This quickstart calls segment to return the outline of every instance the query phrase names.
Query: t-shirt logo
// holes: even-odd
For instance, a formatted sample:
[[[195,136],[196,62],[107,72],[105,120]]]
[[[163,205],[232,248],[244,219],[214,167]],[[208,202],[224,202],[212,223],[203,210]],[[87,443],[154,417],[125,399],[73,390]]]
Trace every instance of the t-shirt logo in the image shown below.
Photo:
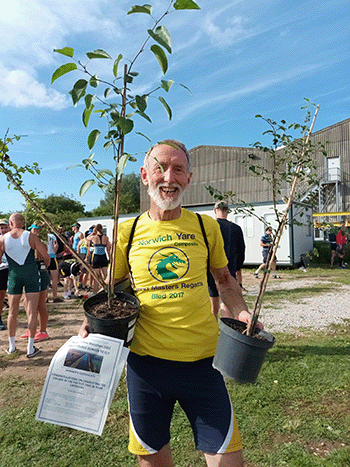
[[[189,260],[185,253],[180,249],[172,247],[164,247],[154,253],[149,262],[148,269],[153,278],[161,282],[180,279],[186,275],[189,267]]]

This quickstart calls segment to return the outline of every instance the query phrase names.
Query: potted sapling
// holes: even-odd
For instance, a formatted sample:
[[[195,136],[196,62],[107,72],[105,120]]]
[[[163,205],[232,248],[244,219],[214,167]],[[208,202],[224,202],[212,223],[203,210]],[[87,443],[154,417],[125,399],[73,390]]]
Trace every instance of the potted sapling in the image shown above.
[[[174,83],[173,79],[163,80],[152,90],[142,95],[133,92],[140,73],[134,69],[141,55],[150,51],[159,63],[162,73],[166,74],[168,67],[168,56],[172,53],[170,32],[162,23],[169,14],[181,10],[192,10],[200,8],[193,0],[178,0],[169,2],[168,6],[158,19],[153,18],[153,7],[148,4],[132,6],[127,15],[140,14],[147,15],[151,23],[151,27],[145,31],[145,39],[132,59],[125,59],[121,53],[115,60],[104,50],[99,49],[87,53],[87,62],[77,59],[73,48],[65,47],[54,51],[72,60],[58,68],[53,74],[52,83],[62,76],[70,72],[80,72],[85,76],[77,81],[69,93],[75,106],[81,101],[85,103],[82,117],[83,123],[87,128],[92,114],[98,115],[106,124],[103,146],[115,163],[115,170],[99,169],[93,153],[83,160],[83,166],[94,176],[82,184],[80,192],[81,197],[95,182],[102,190],[113,186],[114,194],[113,235],[107,284],[103,291],[88,299],[84,304],[85,313],[91,332],[99,332],[124,339],[127,346],[131,343],[134,327],[139,311],[139,301],[131,294],[132,290],[128,279],[114,287],[115,254],[117,247],[119,204],[122,176],[126,163],[137,160],[125,148],[125,138],[134,132],[150,141],[145,135],[134,130],[139,117],[151,122],[147,109],[149,99],[154,98],[160,102],[171,120],[172,112],[163,95],[169,92]],[[98,60],[111,62],[111,80],[103,79],[92,69]],[[94,149],[102,133],[98,128],[89,133],[87,141],[90,152]],[[103,329],[97,327],[102,321]],[[117,327],[121,328],[120,334]]]
[[[213,365],[226,376],[242,383],[255,382],[257,378],[268,350],[275,343],[275,337],[265,331],[261,331],[257,328],[257,324],[265,292],[281,237],[286,226],[290,222],[300,222],[289,218],[289,214],[293,201],[298,198],[297,185],[310,186],[317,181],[314,153],[319,150],[326,154],[323,143],[313,144],[310,138],[319,108],[317,105],[313,119],[309,108],[313,106],[306,98],[306,115],[304,124],[293,124],[287,125],[284,120],[278,123],[268,118],[258,117],[263,119],[270,127],[264,134],[272,136],[272,146],[265,146],[258,141],[252,146],[259,150],[264,163],[255,162],[262,159],[255,153],[246,163],[250,172],[269,183],[273,205],[274,220],[277,227],[273,230],[272,239],[258,293],[253,309],[251,322],[248,326],[238,321],[223,317],[220,322],[220,335]],[[223,193],[211,186],[207,186],[208,191],[217,199],[228,201],[234,204],[233,211],[249,216],[255,216],[267,226],[266,220],[255,213],[253,205],[246,203],[242,200],[236,200],[234,193],[230,192]],[[288,134],[294,130],[298,132],[298,136]],[[282,210],[280,203],[281,197],[284,204]],[[290,194],[283,197],[282,191]]]

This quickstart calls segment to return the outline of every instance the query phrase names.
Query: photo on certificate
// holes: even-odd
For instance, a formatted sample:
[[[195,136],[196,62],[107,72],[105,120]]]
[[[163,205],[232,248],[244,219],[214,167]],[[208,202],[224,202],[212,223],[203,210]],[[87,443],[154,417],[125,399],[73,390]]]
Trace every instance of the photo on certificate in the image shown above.
[[[70,348],[67,353],[64,362],[64,366],[81,370],[100,374],[101,367],[103,360],[103,356],[94,354],[89,352],[83,351],[76,349]]]

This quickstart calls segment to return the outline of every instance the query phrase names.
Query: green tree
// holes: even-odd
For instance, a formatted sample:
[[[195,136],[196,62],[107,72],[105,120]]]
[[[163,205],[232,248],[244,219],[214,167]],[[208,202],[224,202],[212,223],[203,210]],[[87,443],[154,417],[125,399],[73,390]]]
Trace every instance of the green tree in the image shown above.
[[[136,175],[134,172],[123,176],[121,187],[120,204],[120,213],[122,214],[135,213],[140,211],[140,175]],[[112,216],[113,214],[115,189],[113,180],[106,190],[104,199],[100,200],[100,206],[92,211],[92,216]]]
[[[43,198],[39,198],[38,202],[44,211],[55,214],[59,214],[60,212],[69,211],[76,212],[80,215],[85,212],[85,208],[80,202],[73,199],[65,194],[61,195],[57,195],[51,194],[50,196]]]

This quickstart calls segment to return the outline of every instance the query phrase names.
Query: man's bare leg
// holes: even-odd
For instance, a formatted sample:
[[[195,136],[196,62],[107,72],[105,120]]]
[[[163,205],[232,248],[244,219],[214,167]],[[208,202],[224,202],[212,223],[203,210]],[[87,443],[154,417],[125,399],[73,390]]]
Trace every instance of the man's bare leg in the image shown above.
[[[237,451],[230,453],[218,454],[204,453],[205,459],[208,467],[243,467],[244,465],[242,450]]]
[[[172,467],[174,466],[173,462],[169,443],[164,446],[161,450],[154,454],[147,455],[143,456],[138,456],[139,467]]]
[[[29,337],[34,339],[37,327],[38,306],[39,298],[39,292],[35,293],[27,293],[26,296],[26,302],[27,304],[26,309],[28,320]]]
[[[57,270],[51,270],[49,271],[50,273],[52,289],[53,299],[55,299],[59,296],[57,294],[58,292],[58,287],[59,275],[59,271]]]
[[[8,320],[7,324],[8,330],[8,336],[11,337],[15,337],[16,333],[17,323],[17,319],[19,311],[19,305],[21,297],[21,294],[15,295],[8,295],[9,305]]]

